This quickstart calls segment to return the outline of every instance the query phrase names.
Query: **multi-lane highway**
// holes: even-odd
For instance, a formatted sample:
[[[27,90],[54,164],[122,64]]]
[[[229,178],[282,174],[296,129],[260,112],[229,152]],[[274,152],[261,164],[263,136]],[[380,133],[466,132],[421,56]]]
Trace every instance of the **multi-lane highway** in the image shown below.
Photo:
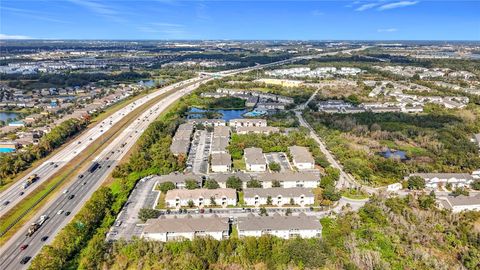
[[[108,131],[113,126],[120,121],[129,113],[133,111],[147,102],[177,87],[200,80],[199,77],[171,85],[149,94],[129,104],[116,112],[108,118],[86,131],[65,147],[36,168],[29,174],[0,193],[0,216],[5,214],[43,182],[50,178],[54,174],[62,170],[62,167],[75,158],[80,153],[86,149],[94,142],[98,139],[102,139],[102,135]],[[38,174],[38,179],[28,187],[24,188],[24,184],[29,177],[34,174]]]
[[[192,79],[164,88],[143,98],[129,105],[97,125],[91,130],[84,134],[32,172],[38,174],[40,178],[36,185],[46,179],[54,173],[61,169],[63,165],[74,158],[76,154],[88,147],[89,144],[99,138],[109,127],[117,122],[128,113],[149,100],[179,86],[186,85],[183,89],[170,94],[153,106],[127,127],[108,145],[103,149],[99,155],[92,160],[92,164],[96,162],[100,165],[94,170],[87,170],[80,173],[61,194],[46,204],[30,222],[36,222],[42,215],[49,217],[31,237],[26,236],[29,224],[24,226],[4,245],[0,249],[0,269],[24,269],[29,265],[30,259],[38,253],[43,245],[51,241],[61,228],[65,226],[80,209],[92,194],[108,176],[119,161],[136,142],[146,128],[170,105],[183,96],[191,92],[201,84],[212,79],[197,77]],[[18,200],[15,196],[26,196],[27,194],[22,187],[24,179],[19,183],[14,185],[0,195],[2,200]],[[293,61],[301,60],[301,57],[253,67],[221,72],[224,75],[230,75],[287,63]],[[16,195],[12,197],[3,197],[12,194]],[[26,194],[19,195],[22,190]],[[6,211],[8,205],[1,211]],[[27,262],[21,265],[22,260]]]
[[[65,226],[95,190],[102,184],[103,180],[107,177],[122,158],[135,143],[142,133],[148,126],[152,122],[170,105],[184,95],[195,89],[201,83],[209,79],[202,79],[202,80],[181,90],[169,95],[145,112],[137,119],[126,128],[96,157],[92,160],[92,164],[96,162],[100,165],[92,173],[88,170],[81,172],[71,184],[63,191],[61,195],[49,203],[39,211],[33,220],[37,220],[43,215],[49,217],[36,232],[30,237],[26,236],[29,224],[25,226],[1,249],[0,262],[0,269],[21,269],[29,264],[20,264],[22,259],[35,256],[44,244],[49,242],[63,226]]]

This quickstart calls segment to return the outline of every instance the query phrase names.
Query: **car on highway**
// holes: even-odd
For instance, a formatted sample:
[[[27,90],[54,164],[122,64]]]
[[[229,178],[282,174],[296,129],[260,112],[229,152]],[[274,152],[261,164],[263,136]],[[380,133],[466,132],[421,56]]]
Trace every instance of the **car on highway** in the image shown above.
[[[20,196],[24,195],[24,192],[22,190],[19,194]]]
[[[83,174],[80,174],[78,178],[83,178]]]
[[[57,213],[57,215],[60,215],[65,211],[61,209],[61,211],[60,209]]]
[[[25,244],[21,246],[20,249],[21,250],[25,250],[28,246],[28,244]]]
[[[82,185],[86,185],[88,183],[86,181],[82,183]]]
[[[63,194],[65,194],[69,192],[68,188],[67,190],[66,188],[63,192]]]
[[[41,239],[42,242],[45,242],[48,238],[50,236],[43,236]]]
[[[3,202],[3,205],[6,206],[11,202],[7,200]]]
[[[57,168],[58,166],[58,164],[54,164],[54,168]]]
[[[65,216],[69,216],[71,212],[67,211],[66,213],[65,211]]]
[[[22,259],[20,262],[20,264],[25,264],[32,258],[29,256],[27,256],[23,258]]]
[[[69,196],[68,197],[69,200],[73,199],[75,195],[73,194],[72,194]]]

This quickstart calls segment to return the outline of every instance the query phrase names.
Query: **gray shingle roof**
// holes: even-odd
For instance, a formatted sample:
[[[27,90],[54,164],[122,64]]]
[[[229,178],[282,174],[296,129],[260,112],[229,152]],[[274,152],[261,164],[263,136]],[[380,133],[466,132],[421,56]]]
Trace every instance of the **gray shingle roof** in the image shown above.
[[[212,154],[211,155],[211,164],[212,166],[217,165],[225,165],[230,166],[232,162],[231,159],[231,155],[227,153],[214,153]]]
[[[276,173],[261,173],[256,176],[256,179],[260,181],[271,181],[275,180],[280,181],[319,181],[320,177],[318,173],[312,172],[280,172]]]
[[[245,198],[249,198],[257,196],[262,197],[267,197],[269,196],[273,198],[278,197],[279,195],[283,197],[299,197],[303,195],[303,196],[308,197],[313,197],[313,193],[312,193],[311,189],[305,188],[284,188],[279,187],[275,188],[250,188],[244,189],[244,196]]]
[[[177,198],[188,200],[194,200],[200,198],[200,197],[205,198],[212,198],[210,197],[219,198],[226,197],[230,199],[236,199],[236,190],[228,188],[220,188],[216,189],[195,189],[191,190],[185,189],[179,189],[169,190],[166,195],[165,200],[173,200]]]
[[[214,139],[216,137],[227,137],[227,139],[230,135],[230,127],[228,126],[215,126],[214,128],[213,135]]]
[[[469,196],[459,195],[461,196],[453,197],[455,196],[450,196],[446,197],[446,200],[450,206],[479,205],[480,205],[480,195],[474,196]]]
[[[288,147],[289,151],[292,156],[293,160],[298,163],[310,163],[314,164],[314,159],[310,152],[309,152],[308,148],[300,146],[290,146],[292,147]]]
[[[241,231],[271,230],[321,230],[322,226],[317,218],[312,216],[307,216],[303,214],[298,216],[281,216],[277,215],[269,216],[256,216],[238,217],[238,229]]]
[[[229,227],[228,218],[214,217],[202,217],[196,218],[189,217],[181,218],[157,219],[151,219],[147,220],[146,225],[143,230],[144,233],[158,233],[175,232],[179,233],[190,232],[202,231],[207,232],[211,232],[228,231]]]
[[[201,175],[187,174],[176,173],[172,173],[168,175],[166,175],[158,176],[154,178],[154,181],[158,181],[160,183],[166,182],[179,183],[183,183],[187,180],[195,180],[200,183],[202,182],[202,177]]]
[[[236,177],[237,177],[244,182],[247,182],[251,180],[251,176],[248,174],[241,172],[237,172],[235,173],[223,173],[213,174],[209,174],[209,178],[214,180],[220,183],[221,182],[227,182],[228,178],[233,176]]]
[[[244,156],[247,164],[266,164],[266,162],[263,154],[262,149],[258,148],[250,147],[252,148],[245,148],[244,151]]]
[[[425,179],[439,178],[440,179],[450,179],[452,178],[469,180],[473,180],[473,177],[470,175],[466,173],[413,173],[415,174],[411,174],[411,176],[419,176]]]

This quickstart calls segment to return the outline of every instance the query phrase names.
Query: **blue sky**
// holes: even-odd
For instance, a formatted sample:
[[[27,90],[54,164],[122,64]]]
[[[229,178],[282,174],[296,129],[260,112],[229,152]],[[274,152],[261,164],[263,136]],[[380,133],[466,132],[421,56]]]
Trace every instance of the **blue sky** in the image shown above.
[[[53,39],[287,39],[336,40],[341,39],[360,40],[480,40],[480,0],[460,1],[387,0],[339,1],[256,1],[252,0],[234,1],[229,0],[203,1],[154,0],[0,0],[0,38],[5,39],[38,38]]]

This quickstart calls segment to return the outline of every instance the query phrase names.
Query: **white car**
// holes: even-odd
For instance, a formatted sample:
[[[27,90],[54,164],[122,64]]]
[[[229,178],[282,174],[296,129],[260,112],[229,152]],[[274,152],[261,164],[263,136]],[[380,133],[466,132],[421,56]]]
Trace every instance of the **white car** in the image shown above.
[[[63,195],[64,194],[68,193],[68,189],[66,189],[63,191]]]
[[[57,213],[57,215],[61,215],[64,211],[65,210],[59,210]]]

